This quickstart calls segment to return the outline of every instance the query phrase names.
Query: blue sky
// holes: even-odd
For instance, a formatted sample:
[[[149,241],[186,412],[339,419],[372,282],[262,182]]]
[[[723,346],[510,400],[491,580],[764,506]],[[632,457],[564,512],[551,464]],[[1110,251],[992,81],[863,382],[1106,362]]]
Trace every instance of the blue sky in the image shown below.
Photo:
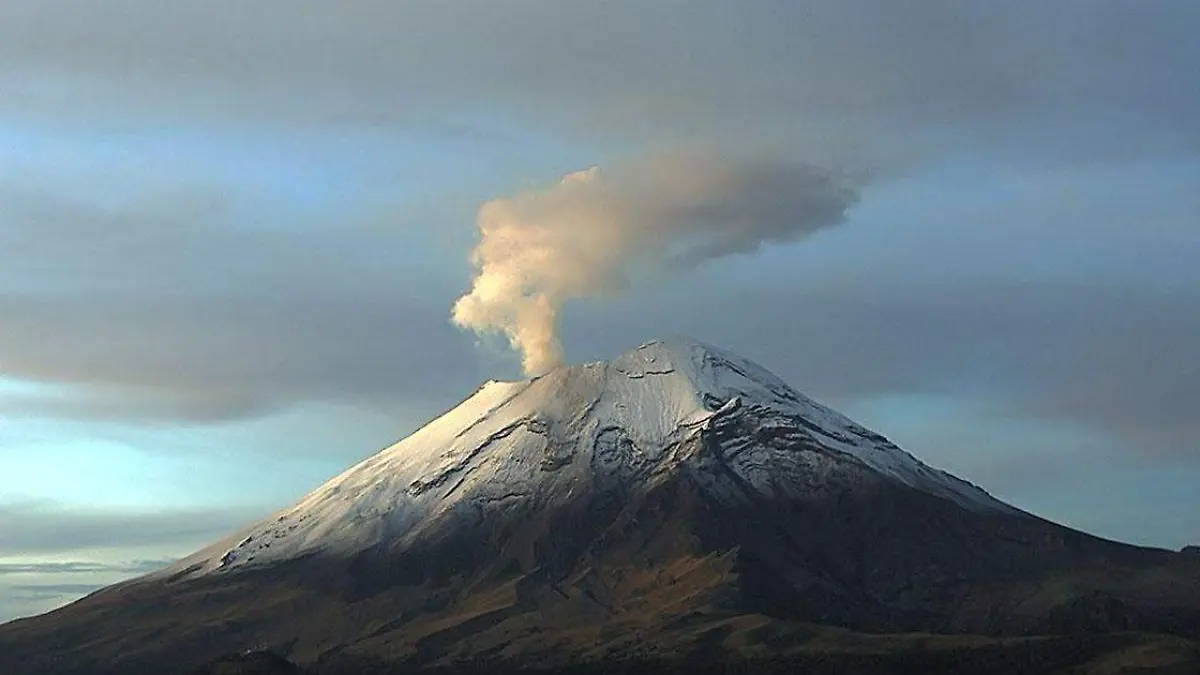
[[[756,359],[801,390],[882,432],[916,455],[1039,515],[1107,537],[1172,548],[1200,542],[1200,236],[1199,11],[1191,2],[913,2],[583,3],[255,3],[128,0],[78,7],[66,0],[15,0],[0,11],[0,198],[0,620],[51,609],[94,588],[144,571],[289,504],[336,473],[414,430],[489,379],[518,377],[519,357],[450,324],[451,305],[470,288],[477,210],[488,200],[545,189],[570,172],[597,165],[632,183],[658,157],[683,151],[751,167],[803,166],[851,179],[855,193],[840,223],[676,272],[653,265],[635,271],[630,289],[567,303],[560,320],[568,361],[609,358],[656,335],[688,334]],[[729,208],[790,206],[807,197],[772,183],[729,192]]]

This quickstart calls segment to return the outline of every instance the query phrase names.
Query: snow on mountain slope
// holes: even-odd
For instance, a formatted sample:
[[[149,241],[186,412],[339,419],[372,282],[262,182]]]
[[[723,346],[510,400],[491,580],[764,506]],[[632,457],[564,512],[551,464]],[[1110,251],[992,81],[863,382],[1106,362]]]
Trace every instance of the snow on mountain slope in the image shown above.
[[[757,436],[777,431],[784,444],[819,447],[826,457],[856,462],[884,476],[974,510],[1019,513],[971,484],[926,466],[882,437],[800,394],[760,366],[719,349],[689,340],[652,341],[611,361],[560,368],[532,380],[487,383],[466,401],[410,436],[334,478],[293,506],[155,575],[206,574],[268,564],[311,553],[350,554],[384,541],[400,544],[414,540],[443,514],[467,506],[485,511],[519,500],[537,499],[543,505],[566,499],[600,480],[650,481],[696,462],[695,443],[685,443],[729,419],[752,420]],[[726,448],[742,481],[769,497],[783,484],[805,485],[795,472],[811,471],[782,446],[739,437]]]

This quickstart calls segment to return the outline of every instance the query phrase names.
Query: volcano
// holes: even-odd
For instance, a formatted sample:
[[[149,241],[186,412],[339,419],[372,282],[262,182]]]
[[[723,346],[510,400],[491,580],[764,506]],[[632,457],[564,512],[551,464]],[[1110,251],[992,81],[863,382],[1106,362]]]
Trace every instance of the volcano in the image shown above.
[[[60,610],[0,627],[0,673],[187,672],[225,654],[268,649],[318,672],[389,672],[386,668],[570,666],[585,663],[741,659],[805,653],[815,640],[851,642],[913,632],[967,635],[992,645],[1033,635],[1174,634],[1174,648],[1188,651],[1200,630],[1200,557],[1110,542],[1048,522],[994,498],[981,488],[920,462],[881,435],[800,394],[758,364],[690,339],[649,342],[609,362],[563,367],[531,380],[486,383],[467,400],[412,435],[350,469],[286,509],[161,571],[98,592]]]

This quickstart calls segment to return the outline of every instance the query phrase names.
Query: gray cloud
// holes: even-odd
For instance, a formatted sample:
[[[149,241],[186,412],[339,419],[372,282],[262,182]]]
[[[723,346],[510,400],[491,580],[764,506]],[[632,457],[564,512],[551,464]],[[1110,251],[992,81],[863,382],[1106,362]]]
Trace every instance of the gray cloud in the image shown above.
[[[8,586],[0,585],[0,622],[21,617],[40,614],[77,599],[101,588],[104,584],[53,584],[39,585],[35,584]]]
[[[173,560],[136,560],[123,563],[106,563],[87,561],[40,561],[24,563],[0,563],[0,622],[13,618],[41,613],[77,599],[110,584],[129,577],[148,573],[168,565]]]
[[[61,596],[74,596],[83,595],[99,589],[104,586],[93,584],[28,584],[10,586],[10,591],[18,598],[22,600],[39,600],[52,599]]]
[[[428,279],[418,295],[412,282],[420,257],[404,258],[413,243],[404,228],[384,229],[342,224],[254,230],[227,224],[235,211],[203,190],[157,195],[116,208],[41,194],[0,189],[10,209],[0,216],[0,237],[6,262],[0,276],[0,314],[6,318],[0,337],[0,372],[21,379],[70,386],[70,390],[7,396],[0,408],[11,413],[48,414],[74,418],[209,421],[259,415],[302,400],[446,401],[475,383],[476,374],[453,366],[469,360],[468,343],[449,326],[443,314],[455,290],[446,280]],[[429,296],[443,283],[445,300]]]
[[[347,7],[323,2],[176,2],[166,5],[145,0],[119,0],[85,8],[69,0],[17,0],[0,7],[0,64],[19,93],[0,109],[42,115],[109,109],[111,116],[160,115],[267,124],[319,122],[357,126],[427,124],[447,117],[478,125],[498,111],[562,130],[639,139],[718,140],[775,148],[780,142],[805,146],[813,153],[865,154],[872,162],[895,152],[925,154],[944,143],[987,143],[1003,128],[1025,135],[1025,147],[1068,142],[1079,151],[1196,146],[1200,96],[1189,83],[1200,59],[1193,35],[1200,9],[1186,0],[1138,4],[1108,0],[1083,2],[902,0],[718,3],[621,1],[600,3],[506,2],[357,2]],[[1063,133],[1041,134],[1048,124]]]
[[[37,555],[95,549],[117,550],[139,546],[184,547],[198,546],[212,541],[263,515],[255,510],[228,508],[128,512],[58,507],[53,504],[38,502],[0,503],[0,555]]]
[[[865,281],[857,275],[852,283],[829,280],[796,286],[746,280],[706,283],[703,295],[685,284],[639,303],[594,305],[570,318],[567,340],[586,355],[603,355],[612,341],[633,342],[667,327],[721,344],[736,345],[806,393],[839,405],[873,397],[900,394],[927,394],[968,402],[1017,423],[1022,418],[1058,422],[1114,435],[1127,452],[1200,457],[1200,421],[1193,412],[1200,409],[1200,319],[1193,310],[1200,302],[1200,288],[1174,293],[1100,285],[1042,282],[1020,284],[969,282],[929,286],[881,275]]]
[[[87,560],[93,556],[111,557],[132,550],[151,550],[158,554],[181,554],[210,543],[263,515],[255,509],[218,508],[208,509],[167,509],[155,511],[110,511],[62,506],[51,502],[28,501],[0,504],[0,557],[16,556],[14,561],[0,563],[0,621],[45,612],[109,584],[156,570],[170,563],[171,559]]]
[[[93,574],[98,573],[137,574],[148,573],[169,565],[175,559],[162,559],[160,560],[136,560],[125,563],[114,564],[86,561],[14,563],[0,563],[0,576],[15,575]],[[22,588],[20,585],[12,588]]]

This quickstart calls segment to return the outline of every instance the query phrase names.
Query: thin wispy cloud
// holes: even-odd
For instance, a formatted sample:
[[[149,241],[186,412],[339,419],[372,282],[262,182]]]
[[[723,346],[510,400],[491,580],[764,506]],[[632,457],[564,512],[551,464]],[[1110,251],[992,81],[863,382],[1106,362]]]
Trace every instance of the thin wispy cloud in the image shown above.
[[[52,554],[86,550],[134,548],[147,545],[188,546],[219,538],[230,533],[250,520],[264,515],[256,509],[232,508],[216,505],[211,508],[144,510],[85,509],[35,501],[0,504],[0,556]]]
[[[174,559],[167,558],[158,560],[137,560],[124,563],[106,563],[83,561],[70,561],[66,562],[54,561],[26,563],[0,563],[0,576],[15,575],[37,575],[113,573],[122,574],[136,574],[147,573],[169,565]],[[13,588],[25,588],[20,585]]]

